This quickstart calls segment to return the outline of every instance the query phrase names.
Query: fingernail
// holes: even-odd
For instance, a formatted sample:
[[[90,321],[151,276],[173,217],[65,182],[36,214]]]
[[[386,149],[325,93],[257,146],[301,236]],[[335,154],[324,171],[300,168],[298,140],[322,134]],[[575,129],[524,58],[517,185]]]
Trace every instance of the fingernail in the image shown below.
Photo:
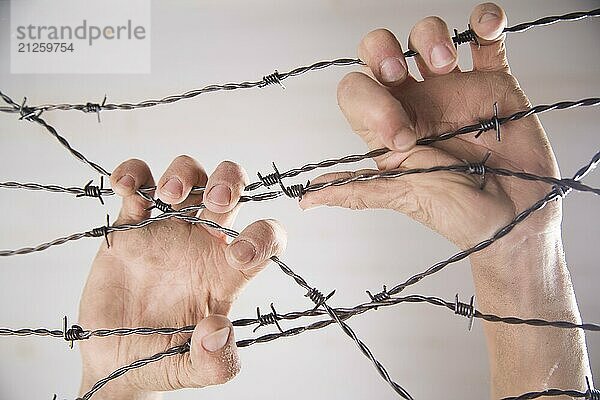
[[[492,12],[487,12],[480,16],[478,23],[484,23],[490,21],[495,20],[499,18],[499,15],[496,14]]]
[[[117,181],[117,183],[125,188],[129,189],[133,188],[135,184],[135,180],[134,179],[131,175],[127,174],[123,176]]]
[[[381,62],[380,67],[380,71],[382,78],[385,82],[391,83],[396,82],[402,79],[406,72],[406,68],[398,58],[392,57],[388,57]]]
[[[212,203],[216,205],[222,206],[226,206],[230,204],[231,200],[231,192],[230,188],[222,184],[220,184],[213,187],[209,192],[207,196],[208,200]]]
[[[162,186],[161,191],[173,198],[181,198],[183,190],[183,186],[180,180],[176,177],[172,177]]]
[[[232,245],[231,249],[231,253],[237,262],[241,264],[245,264],[249,262],[254,258],[256,254],[256,250],[254,246],[249,242],[245,240],[239,240]]]
[[[446,45],[442,44],[438,44],[432,48],[431,55],[431,62],[433,66],[437,68],[441,68],[446,66],[450,64],[454,61],[454,55]]]
[[[202,338],[201,342],[204,349],[210,352],[215,352],[223,348],[227,342],[230,334],[230,327],[225,327],[214,332]]]

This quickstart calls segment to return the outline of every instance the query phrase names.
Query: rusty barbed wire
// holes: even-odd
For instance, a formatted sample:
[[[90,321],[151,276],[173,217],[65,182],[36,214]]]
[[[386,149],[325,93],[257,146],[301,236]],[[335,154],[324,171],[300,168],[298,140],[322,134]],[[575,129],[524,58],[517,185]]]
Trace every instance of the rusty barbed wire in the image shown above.
[[[363,61],[357,58],[339,58],[332,60],[319,61],[309,65],[295,68],[288,72],[280,73],[276,70],[272,73],[264,76],[260,80],[221,84],[211,84],[199,89],[194,89],[181,94],[164,97],[160,99],[146,100],[136,103],[106,103],[107,97],[105,95],[102,103],[89,102],[78,104],[63,103],[59,104],[45,104],[36,106],[14,105],[10,107],[0,107],[0,112],[13,113],[19,113],[24,120],[33,117],[38,117],[43,112],[59,110],[63,111],[75,110],[87,113],[95,113],[100,121],[100,111],[123,110],[129,110],[145,108],[174,103],[186,99],[190,99],[206,93],[221,91],[229,91],[241,89],[260,88],[276,84],[283,87],[282,82],[288,78],[302,75],[309,72],[328,68],[334,66],[342,66],[365,65]],[[535,27],[545,26],[561,22],[578,21],[585,18],[592,18],[600,16],[600,8],[592,10],[574,12],[562,15],[544,17],[534,21],[521,23],[504,29],[503,33],[512,33],[523,32]],[[477,43],[477,37],[470,28],[460,33],[455,28],[452,42],[457,46],[466,43]],[[404,56],[408,58],[418,55],[416,51],[410,49],[404,52]]]

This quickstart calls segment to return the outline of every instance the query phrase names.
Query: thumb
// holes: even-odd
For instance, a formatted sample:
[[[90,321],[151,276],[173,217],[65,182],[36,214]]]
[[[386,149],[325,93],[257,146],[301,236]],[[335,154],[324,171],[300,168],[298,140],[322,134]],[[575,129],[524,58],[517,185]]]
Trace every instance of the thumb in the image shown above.
[[[241,367],[231,322],[223,315],[211,315],[201,320],[197,325],[192,335],[189,355],[179,365],[177,377],[184,387],[201,387],[222,384],[230,380],[240,371]]]
[[[509,72],[509,67],[506,54],[504,29],[507,24],[507,17],[502,8],[493,3],[484,3],[475,7],[470,17],[470,25],[478,37],[479,44],[472,44],[471,48],[473,64],[473,69],[481,71],[500,71]]]

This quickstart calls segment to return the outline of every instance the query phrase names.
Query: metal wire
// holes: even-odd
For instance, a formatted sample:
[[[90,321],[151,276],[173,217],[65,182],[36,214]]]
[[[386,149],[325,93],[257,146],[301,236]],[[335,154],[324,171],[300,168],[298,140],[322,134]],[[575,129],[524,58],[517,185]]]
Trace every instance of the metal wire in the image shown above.
[[[435,264],[389,290],[384,286],[382,291],[373,295],[367,292],[371,301],[351,308],[333,308],[327,302],[336,291],[326,296],[277,257],[270,258],[306,292],[305,296],[315,304],[314,308],[279,315],[271,303],[271,313],[262,315],[258,308],[256,318],[239,319],[233,322],[234,326],[257,326],[276,325],[279,332],[237,342],[238,347],[244,347],[323,328],[335,322],[353,340],[359,349],[372,363],[382,378],[404,399],[412,399],[411,395],[393,379],[367,346],[345,321],[351,317],[379,307],[405,303],[425,303],[450,309],[456,314],[473,319],[477,318],[494,323],[600,331],[599,324],[578,324],[568,321],[549,321],[537,318],[523,318],[482,313],[474,308],[473,299],[469,304],[460,302],[458,298],[452,303],[439,298],[417,295],[397,297],[401,291],[451,264],[487,247],[509,233],[512,229],[550,201],[568,195],[572,190],[600,194],[600,190],[579,182],[600,163],[600,151],[571,178],[558,178],[534,175],[528,172],[489,167],[486,163],[489,153],[482,162],[399,171],[383,171],[358,175],[319,184],[297,184],[286,186],[283,180],[315,169],[356,162],[385,154],[389,149],[377,149],[364,154],[347,156],[309,164],[280,173],[273,164],[274,172],[265,176],[258,174],[259,180],[247,186],[247,191],[279,184],[280,190],[242,196],[240,202],[265,201],[284,196],[298,198],[306,193],[336,186],[379,179],[391,179],[409,175],[442,171],[478,175],[483,189],[486,174],[491,174],[547,183],[553,187],[551,191],[496,232],[492,237]],[[117,104],[107,103],[106,95],[102,103],[27,105],[26,98],[19,104],[0,91],[0,96],[9,106],[0,108],[0,112],[20,114],[20,119],[39,124],[77,159],[101,175],[100,186],[95,186],[92,180],[82,187],[66,187],[33,183],[2,182],[0,188],[32,190],[71,194],[80,197],[98,198],[103,205],[103,196],[115,195],[113,191],[103,186],[103,177],[110,177],[108,171],[79,152],[53,127],[40,117],[42,113],[54,110],[77,110],[88,113],[96,113],[99,121],[102,110],[129,110],[173,103],[211,92],[280,85],[287,78],[334,66],[365,65],[361,60],[352,57],[326,61],[322,61],[283,73],[276,72],[264,76],[261,80],[208,86],[157,100]],[[219,231],[230,237],[237,237],[239,233],[209,220],[202,219],[189,214],[205,208],[203,203],[175,211],[170,205],[152,197],[155,187],[139,189],[138,194],[163,213],[135,224],[109,225],[108,216],[106,225],[64,237],[33,247],[1,251],[0,256],[6,256],[36,252],[86,237],[104,237],[109,245],[108,235],[113,232],[133,230],[171,217]],[[60,337],[71,343],[96,337],[139,335],[170,335],[193,332],[194,326],[153,328],[147,327],[86,330],[76,324],[69,328],[65,317],[63,330],[0,328],[0,336],[37,336]],[[495,103],[493,116],[489,119],[432,137],[418,139],[417,144],[425,145],[474,132],[476,137],[493,129],[500,141],[500,125],[546,111],[600,105],[600,98],[589,98],[577,101],[565,101],[548,105],[541,105],[500,118]],[[100,380],[80,400],[88,400],[107,383],[132,370],[166,358],[183,354],[189,351],[189,342],[122,367]],[[574,21],[600,15],[600,9],[548,17],[506,28],[504,32],[523,32],[535,26],[549,25],[561,21]],[[565,395],[595,400],[600,398],[600,392],[589,386],[587,392],[555,389],[527,393],[508,399],[531,399],[540,397]],[[327,315],[329,319],[283,331],[278,321]],[[470,28],[462,32],[456,31],[452,40],[457,46],[464,43],[476,43],[477,37]],[[205,187],[193,187],[193,194],[201,194]],[[404,55],[408,57],[417,55],[416,51],[408,50]]]
[[[206,93],[221,91],[229,91],[241,89],[262,88],[274,84],[282,85],[282,81],[292,77],[300,76],[309,72],[336,66],[342,66],[365,65],[362,60],[355,58],[340,58],[332,60],[319,61],[309,65],[296,68],[284,73],[275,72],[264,76],[260,80],[221,84],[211,84],[199,89],[194,89],[178,95],[172,95],[158,99],[152,99],[134,103],[106,103],[106,95],[102,104],[91,102],[76,104],[63,103],[59,104],[45,104],[34,106],[22,107],[18,105],[11,107],[0,107],[0,112],[19,113],[28,117],[32,114],[57,110],[76,110],[86,113],[96,113],[99,120],[99,113],[102,111],[139,109],[174,103],[186,99],[190,99]],[[505,28],[503,33],[510,33],[523,32],[535,27],[550,25],[559,22],[565,22],[578,21],[582,19],[598,17],[600,13],[600,8],[595,10],[574,12],[557,16],[551,16]],[[476,41],[476,37],[470,28],[462,32],[455,31],[452,41],[457,45]],[[410,49],[404,52],[404,57],[409,58],[419,54],[414,50]]]
[[[95,383],[83,396],[78,398],[77,400],[89,400],[94,394],[108,383],[132,370],[140,368],[151,363],[157,362],[165,358],[176,356],[189,352],[190,348],[189,343],[187,343],[170,348],[165,351],[143,359],[137,360],[128,365],[122,367],[116,370],[106,377]]]
[[[238,237],[239,233],[231,229],[223,227],[213,221],[202,219],[188,214],[206,208],[203,203],[186,207],[176,212],[170,205],[161,202],[157,199],[153,199],[156,207],[161,209],[163,213],[157,216],[148,218],[136,223],[98,227],[84,232],[76,233],[34,246],[11,250],[0,250],[0,257],[20,255],[43,251],[49,248],[85,238],[102,237],[114,232],[122,232],[145,227],[153,223],[165,220],[173,217],[194,224],[198,224],[223,233],[232,238]],[[345,185],[357,182],[366,182],[381,179],[394,179],[410,175],[440,172],[473,173],[474,164],[460,164],[447,166],[436,166],[428,168],[418,168],[406,170],[394,170],[360,174],[321,183],[309,185],[303,188],[302,193],[314,192],[332,187]],[[531,181],[537,181],[551,184],[563,191],[568,190],[575,190],[600,195],[600,188],[594,188],[584,184],[572,178],[560,179],[500,168],[486,167],[484,172],[502,176],[508,176]],[[265,201],[280,198],[284,194],[281,190],[248,196],[242,196],[240,202],[259,201]],[[484,247],[479,247],[465,251],[478,251],[490,245],[496,240],[508,233],[514,226],[499,234],[496,239],[492,238],[487,240]],[[534,210],[527,209],[523,212],[528,214],[524,217],[518,215],[512,223],[517,224]],[[590,163],[596,165],[600,162],[600,151],[594,155]],[[460,260],[472,253],[455,255]],[[432,267],[432,273],[437,272],[437,268]],[[397,294],[395,287],[392,293]],[[302,284],[303,288],[310,289]],[[553,191],[554,196],[559,195]],[[536,202],[536,207],[541,207]]]
[[[514,113],[506,117],[501,117],[496,119],[484,120],[476,124],[467,125],[453,131],[443,133],[435,136],[417,139],[417,145],[428,145],[436,142],[450,139],[460,135],[483,132],[494,128],[494,122],[498,122],[498,126],[536,114],[557,110],[565,110],[580,107],[592,107],[600,105],[600,98],[595,97],[572,101],[563,101],[548,105],[544,104]],[[337,158],[327,159],[319,162],[306,164],[298,168],[291,169],[279,174],[280,179],[291,178],[317,169],[328,168],[333,166],[359,162],[368,159],[372,159],[390,152],[388,148],[380,148],[361,154],[355,154]],[[57,185],[44,185],[36,183],[21,183],[9,181],[11,182],[0,182],[0,188],[45,191],[56,193],[66,193],[78,196],[85,195],[85,187],[65,187]],[[253,191],[262,187],[267,187],[278,184],[277,173],[272,173],[264,176],[259,173],[259,180],[246,186],[245,191]],[[242,196],[240,202],[269,200],[283,195],[282,191],[275,191],[268,194],[253,196]],[[72,149],[69,143],[53,129],[53,136],[58,137],[61,144],[67,143],[66,148]],[[147,194],[154,193],[156,186],[142,187],[140,191]],[[193,186],[191,194],[200,194],[206,189],[202,186]],[[101,196],[112,196],[115,192],[111,189],[100,189]],[[11,103],[16,104],[13,100],[4,95]]]

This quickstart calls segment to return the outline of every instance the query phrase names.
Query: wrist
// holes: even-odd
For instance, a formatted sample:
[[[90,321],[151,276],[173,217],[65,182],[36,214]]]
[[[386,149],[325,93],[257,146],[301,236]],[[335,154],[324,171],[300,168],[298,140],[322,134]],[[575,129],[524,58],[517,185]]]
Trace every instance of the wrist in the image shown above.
[[[565,262],[560,229],[554,229],[535,235],[516,234],[511,238],[503,238],[480,254],[475,253],[471,257],[472,272],[480,308],[485,311],[501,315],[513,315],[525,317],[539,317],[557,319],[577,320],[579,316],[576,306],[572,300],[572,286],[569,273]]]

